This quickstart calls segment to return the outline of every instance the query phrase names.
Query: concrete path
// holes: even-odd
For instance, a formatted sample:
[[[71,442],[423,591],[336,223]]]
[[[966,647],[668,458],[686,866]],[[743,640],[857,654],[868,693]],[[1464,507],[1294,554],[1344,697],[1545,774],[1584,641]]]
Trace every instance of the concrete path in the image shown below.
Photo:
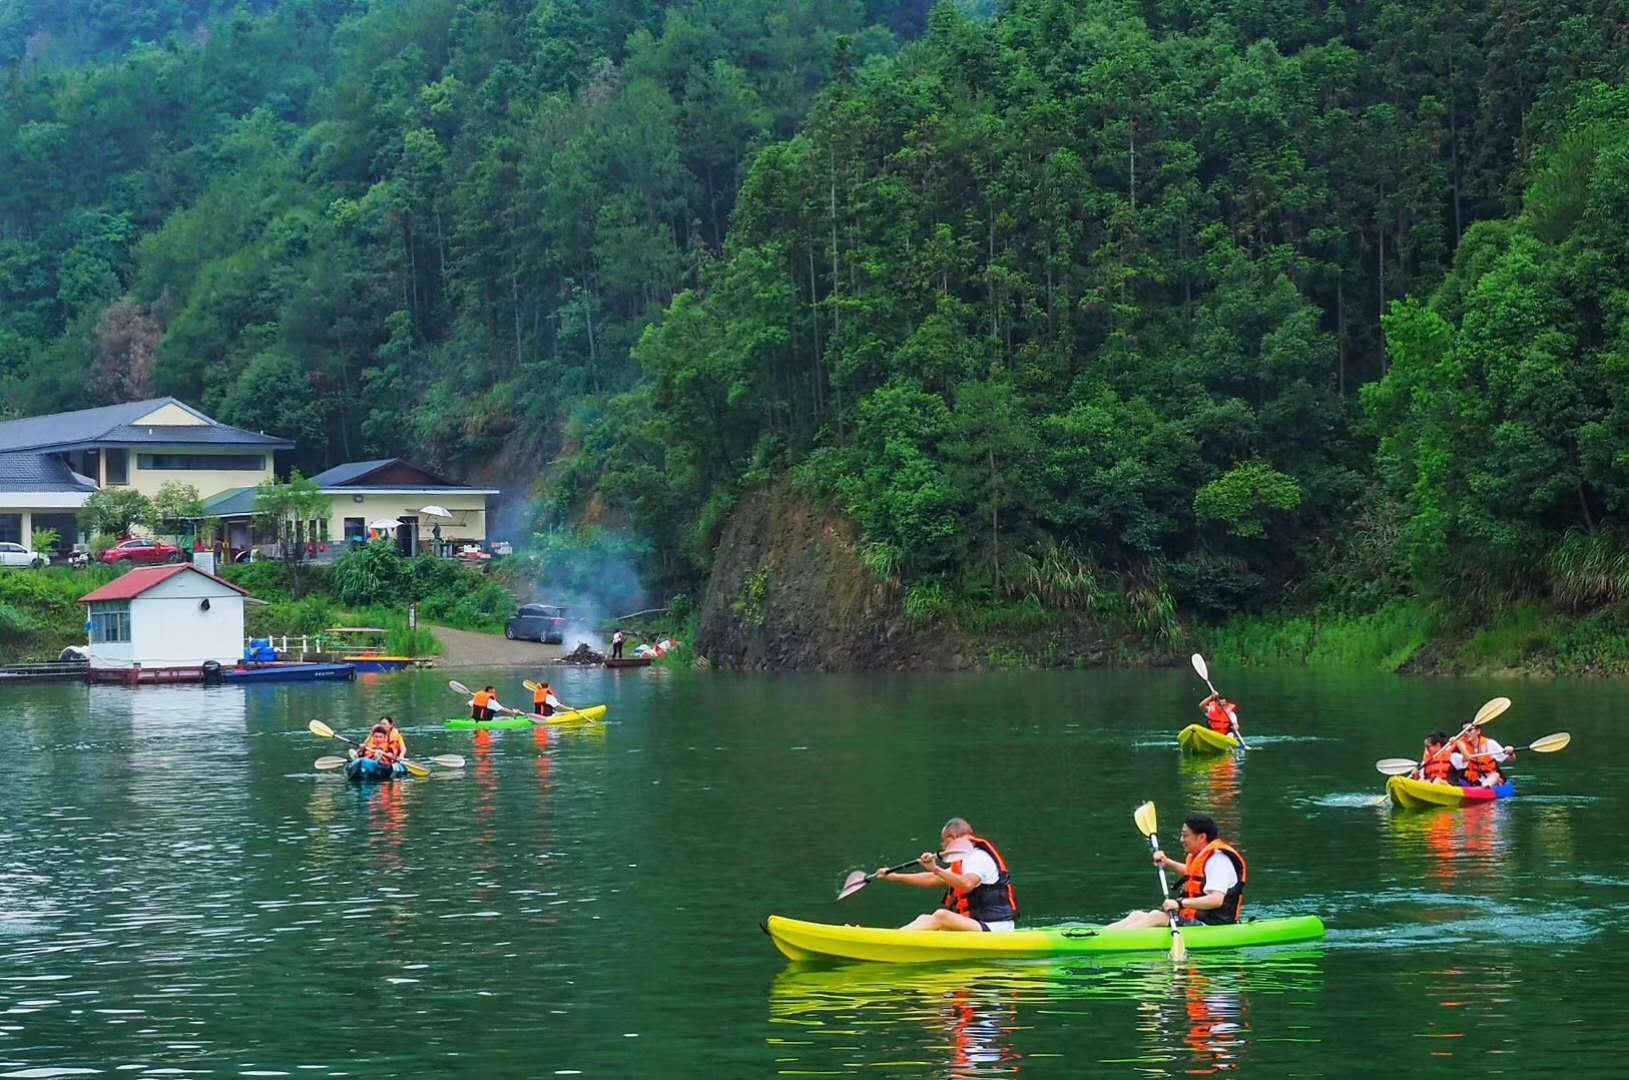
[[[557,661],[564,653],[562,645],[542,644],[531,641],[510,641],[500,635],[471,632],[430,624],[425,624],[443,645],[444,653],[434,660],[437,669],[484,667],[532,667]]]

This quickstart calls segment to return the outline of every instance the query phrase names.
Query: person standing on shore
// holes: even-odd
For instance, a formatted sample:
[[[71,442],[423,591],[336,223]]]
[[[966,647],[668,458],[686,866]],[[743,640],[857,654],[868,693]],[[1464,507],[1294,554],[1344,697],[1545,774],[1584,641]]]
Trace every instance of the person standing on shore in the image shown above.
[[[613,634],[612,641],[612,659],[622,659],[624,646],[626,638],[625,632],[619,629]]]

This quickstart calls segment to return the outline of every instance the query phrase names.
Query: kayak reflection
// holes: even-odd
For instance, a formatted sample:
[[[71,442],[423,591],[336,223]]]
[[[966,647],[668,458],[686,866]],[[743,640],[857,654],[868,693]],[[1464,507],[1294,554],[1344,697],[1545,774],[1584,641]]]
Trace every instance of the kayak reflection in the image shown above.
[[[854,1063],[956,1076],[1015,1075],[1027,1065],[1050,1073],[1061,1058],[1083,1074],[1102,1061],[1071,1061],[1069,1044],[1040,1044],[1041,1033],[1066,1040],[1072,1027],[1043,1019],[1064,1016],[1077,1019],[1080,1031],[1118,1031],[1126,1044],[1144,1047],[1136,1063],[1172,1067],[1197,1075],[1236,1071],[1246,1062],[1251,1042],[1249,1003],[1255,995],[1317,995],[1323,987],[1322,948],[1194,957],[1177,969],[1163,956],[1112,954],[1085,959],[944,965],[885,964],[839,965],[790,964],[771,984],[770,1018],[778,1027],[770,1040],[783,1069],[798,1072],[853,1068]]]

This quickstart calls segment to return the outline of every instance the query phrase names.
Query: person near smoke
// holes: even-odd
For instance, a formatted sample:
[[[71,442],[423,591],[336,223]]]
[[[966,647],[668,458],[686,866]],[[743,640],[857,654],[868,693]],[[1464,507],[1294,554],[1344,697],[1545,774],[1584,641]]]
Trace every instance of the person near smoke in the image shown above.
[[[625,632],[619,629],[614,634],[612,640],[612,659],[620,659],[623,657],[623,651],[626,638]]]

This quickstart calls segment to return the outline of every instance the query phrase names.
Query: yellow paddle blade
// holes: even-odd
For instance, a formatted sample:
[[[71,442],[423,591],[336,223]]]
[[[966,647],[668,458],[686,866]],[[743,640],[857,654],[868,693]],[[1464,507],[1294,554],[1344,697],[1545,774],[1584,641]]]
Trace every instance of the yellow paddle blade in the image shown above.
[[[523,687],[528,690],[535,692],[541,689],[541,685],[535,681],[527,679],[529,680],[523,680]]]
[[[1541,738],[1530,745],[1529,750],[1541,753],[1549,753],[1558,751],[1565,748],[1570,742],[1570,733],[1560,732]]]
[[[1145,837],[1150,837],[1157,833],[1157,815],[1155,804],[1151,801],[1147,801],[1137,807],[1134,812],[1134,821],[1137,827]]]
[[[403,764],[411,775],[417,778],[428,778],[431,774],[431,770],[417,762],[404,760]]]
[[[1172,940],[1170,954],[1171,960],[1175,963],[1181,963],[1185,960],[1187,951],[1185,942],[1180,932],[1173,925],[1172,932]]]
[[[335,733],[332,728],[320,721],[313,719],[308,723],[308,729],[314,734],[320,737],[329,738],[335,737]]]
[[[1477,712],[1472,721],[1472,726],[1480,727],[1491,722],[1510,708],[1512,704],[1511,699],[1504,697],[1497,697],[1486,702]]]

